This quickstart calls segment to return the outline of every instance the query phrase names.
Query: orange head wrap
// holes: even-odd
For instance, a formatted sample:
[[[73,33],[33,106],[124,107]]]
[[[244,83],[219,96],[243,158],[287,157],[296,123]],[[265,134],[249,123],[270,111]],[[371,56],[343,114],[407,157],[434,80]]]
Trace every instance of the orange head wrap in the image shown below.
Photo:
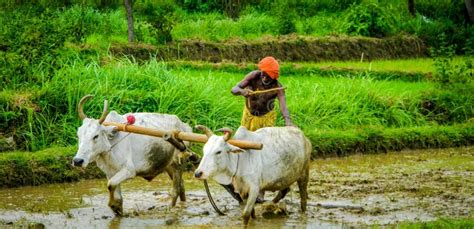
[[[279,75],[279,65],[276,59],[270,56],[268,56],[264,58],[258,63],[258,68],[262,71],[269,75],[272,79],[278,79]]]

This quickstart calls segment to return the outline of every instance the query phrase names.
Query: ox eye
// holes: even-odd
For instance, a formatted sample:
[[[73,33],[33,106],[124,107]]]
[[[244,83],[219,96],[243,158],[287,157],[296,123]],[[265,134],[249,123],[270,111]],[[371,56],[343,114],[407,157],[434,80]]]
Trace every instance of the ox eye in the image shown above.
[[[100,135],[95,135],[93,138],[93,140],[96,140],[99,136]]]
[[[218,155],[223,151],[218,151],[217,150],[216,155]]]

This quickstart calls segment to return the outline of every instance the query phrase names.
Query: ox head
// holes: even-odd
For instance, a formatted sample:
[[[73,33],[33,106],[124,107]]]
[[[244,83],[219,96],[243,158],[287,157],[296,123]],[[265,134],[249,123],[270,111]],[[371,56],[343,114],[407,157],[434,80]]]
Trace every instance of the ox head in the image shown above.
[[[203,148],[203,156],[199,165],[195,172],[195,178],[202,179],[214,178],[220,183],[229,183],[228,179],[224,179],[228,181],[223,181],[223,177],[231,178],[232,172],[230,168],[234,166],[231,162],[231,153],[242,152],[245,150],[227,143],[227,139],[228,141],[232,135],[232,131],[228,128],[223,128],[218,131],[224,132],[224,136],[218,136],[213,134],[211,130],[204,126],[199,125],[195,127],[202,131],[207,135],[208,139]]]
[[[78,110],[79,116],[83,121],[82,125],[78,129],[77,136],[78,134],[78,150],[73,160],[73,165],[80,167],[80,166],[85,167],[91,162],[95,161],[98,156],[102,153],[110,150],[111,146],[109,139],[111,137],[115,134],[115,127],[107,127],[102,125],[105,119],[108,114],[108,104],[106,99],[104,102],[104,107],[103,112],[99,120],[89,118],[84,114],[83,110],[83,106],[85,102],[89,99],[93,97],[92,95],[85,95],[80,101],[78,105]]]

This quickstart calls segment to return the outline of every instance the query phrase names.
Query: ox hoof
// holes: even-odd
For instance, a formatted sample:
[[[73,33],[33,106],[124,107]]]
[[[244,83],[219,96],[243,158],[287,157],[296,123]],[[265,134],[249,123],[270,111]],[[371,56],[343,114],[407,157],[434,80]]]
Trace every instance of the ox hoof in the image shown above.
[[[246,226],[249,224],[250,216],[251,215],[246,215],[248,216],[242,216],[243,220],[243,224]]]
[[[114,203],[109,203],[109,206],[116,216],[122,216],[123,214],[123,210],[122,203],[120,202],[112,202]]]

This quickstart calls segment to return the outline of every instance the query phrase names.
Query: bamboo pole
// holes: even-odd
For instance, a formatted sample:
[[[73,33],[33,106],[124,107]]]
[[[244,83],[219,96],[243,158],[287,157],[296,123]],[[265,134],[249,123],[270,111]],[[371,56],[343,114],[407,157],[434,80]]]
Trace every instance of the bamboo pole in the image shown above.
[[[120,131],[128,132],[145,135],[159,137],[163,137],[169,131],[165,131],[143,127],[132,125],[128,125],[120,123],[114,122],[104,122],[103,125],[106,126],[113,126],[117,127],[117,130]],[[187,132],[175,131],[175,138],[185,141],[193,142],[206,143],[208,139],[206,135],[202,134],[198,134],[192,133]],[[255,149],[259,150],[263,147],[262,143],[246,141],[242,140],[230,139],[229,138],[228,143],[243,149]]]
[[[285,87],[277,87],[279,88],[275,88],[264,90],[254,91],[250,92],[250,95],[255,95],[260,94],[267,93],[275,91],[284,90],[287,88]]]

